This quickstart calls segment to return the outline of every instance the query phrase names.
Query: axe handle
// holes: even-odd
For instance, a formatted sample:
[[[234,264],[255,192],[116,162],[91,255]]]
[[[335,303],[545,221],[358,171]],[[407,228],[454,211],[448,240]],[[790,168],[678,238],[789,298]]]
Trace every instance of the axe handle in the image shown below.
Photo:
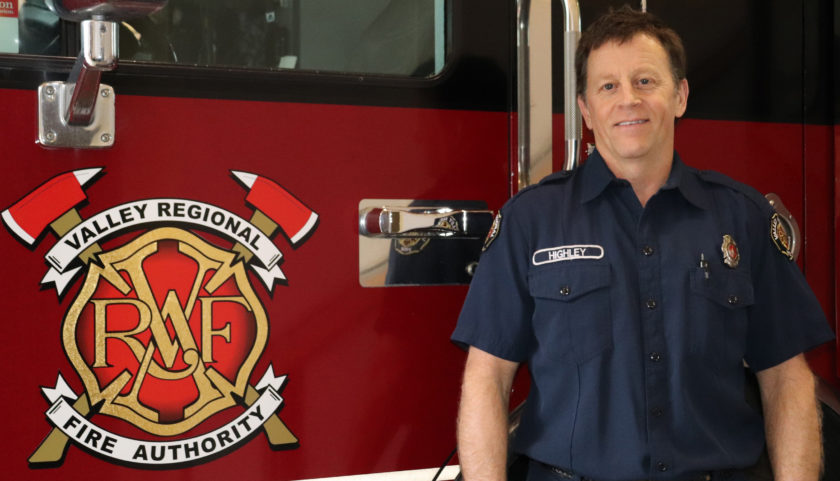
[[[298,445],[298,438],[294,435],[277,415],[273,413],[263,425],[269,443],[273,449],[282,449]],[[258,391],[253,386],[248,385],[245,393],[244,400],[245,404],[249,406],[256,402],[260,395]]]
[[[50,224],[50,226],[57,236],[60,238],[62,237],[83,221],[77,210],[74,208],[68,211]],[[79,254],[80,259],[86,264],[88,264],[94,259],[94,255],[98,253],[102,250],[98,243],[95,243],[90,246]]]
[[[66,453],[69,437],[56,427],[53,427],[47,436],[28,460],[30,465],[54,465],[61,464]],[[73,407],[80,415],[87,417],[90,413],[90,404],[86,393],[84,393],[74,402]]]
[[[271,237],[275,232],[279,226],[278,224],[271,219],[261,211],[257,209],[253,212],[250,222],[263,232],[267,237]]]
[[[59,238],[61,237],[78,225],[82,223],[82,218],[76,209],[72,208],[51,223],[50,226]]]
[[[276,231],[278,227],[276,223],[259,210],[255,210],[252,215],[250,221],[256,227],[265,235],[270,238]],[[246,262],[250,261],[253,255],[249,249],[238,241],[232,250],[237,253],[238,257],[242,259]]]

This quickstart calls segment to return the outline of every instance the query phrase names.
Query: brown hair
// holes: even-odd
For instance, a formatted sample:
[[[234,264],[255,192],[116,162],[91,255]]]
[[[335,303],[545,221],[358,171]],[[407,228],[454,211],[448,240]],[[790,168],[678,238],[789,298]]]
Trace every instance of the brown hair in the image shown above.
[[[649,13],[631,9],[627,4],[616,10],[611,8],[606,14],[599,18],[588,27],[582,35],[577,47],[575,57],[575,65],[577,81],[577,95],[583,95],[586,87],[587,65],[588,58],[591,52],[605,44],[612,41],[622,44],[633,39],[637,34],[644,34],[656,40],[662,45],[669,57],[672,73],[676,84],[686,77],[686,54],[681,40],[677,33],[669,27],[657,17]]]

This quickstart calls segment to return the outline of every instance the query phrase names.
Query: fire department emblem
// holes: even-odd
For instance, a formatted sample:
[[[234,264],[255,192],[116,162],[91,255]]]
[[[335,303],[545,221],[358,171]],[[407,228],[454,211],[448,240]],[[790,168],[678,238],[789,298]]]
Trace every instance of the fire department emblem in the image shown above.
[[[486,251],[499,234],[502,217],[500,212],[495,216],[491,227],[487,234],[482,248],[482,252]]]
[[[782,254],[790,260],[794,260],[792,245],[792,237],[791,233],[793,230],[791,226],[778,213],[774,213],[771,218],[770,232],[773,243]]]
[[[286,279],[279,266],[283,256],[271,237],[281,230],[295,247],[308,238],[317,226],[318,215],[269,178],[233,170],[234,177],[249,190],[245,201],[256,208],[249,221],[219,206],[186,199],[164,198],[140,200],[113,207],[83,220],[74,207],[85,199],[84,187],[100,175],[102,169],[83,169],[54,177],[1,213],[7,228],[25,244],[35,245],[46,230],[52,230],[59,239],[45,256],[49,269],[41,283],[54,286],[61,297],[81,274],[85,276],[63,319],[61,334],[63,348],[84,389],[76,393],[60,373],[54,387],[41,388],[50,405],[45,414],[54,427],[29,459],[30,467],[60,466],[70,442],[112,462],[140,467],[175,467],[205,462],[247,443],[257,431],[264,431],[273,449],[297,448],[298,440],[279,417],[286,376],[276,376],[271,363],[254,385],[252,379],[269,337],[269,318],[249,279],[249,270],[261,281],[268,292]],[[123,420],[146,434],[114,432],[111,424],[96,423],[99,415]],[[107,251],[99,243],[139,229],[140,235]],[[201,429],[204,422],[230,410],[225,423],[212,422],[213,429]],[[194,230],[204,231],[228,241],[221,246]]]
[[[393,248],[398,254],[405,255],[412,255],[420,252],[430,243],[430,238],[426,237],[416,237],[412,238],[406,238],[394,239],[393,244]]]
[[[723,236],[723,239],[721,249],[723,255],[724,263],[729,267],[734,269],[738,266],[740,259],[740,254],[736,242],[729,234]]]
[[[414,255],[424,250],[430,243],[431,239],[428,237],[407,237],[405,238],[394,239],[393,246],[394,250],[399,254],[404,255]],[[459,229],[459,225],[457,219],[453,216],[446,216],[436,220],[434,227],[443,231],[455,231]]]

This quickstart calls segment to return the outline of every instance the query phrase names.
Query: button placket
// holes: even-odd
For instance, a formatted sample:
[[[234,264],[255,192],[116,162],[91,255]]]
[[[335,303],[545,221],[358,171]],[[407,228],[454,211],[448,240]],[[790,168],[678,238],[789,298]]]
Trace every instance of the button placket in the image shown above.
[[[662,472],[656,463],[667,465],[669,459],[669,446],[666,440],[668,428],[664,414],[669,402],[667,356],[665,338],[664,313],[661,305],[662,281],[661,276],[662,252],[655,242],[651,242],[652,237],[651,212],[646,212],[639,226],[639,241],[637,245],[639,273],[640,318],[643,337],[644,361],[645,388],[647,411],[646,421],[650,443],[650,453],[653,457],[651,477]]]

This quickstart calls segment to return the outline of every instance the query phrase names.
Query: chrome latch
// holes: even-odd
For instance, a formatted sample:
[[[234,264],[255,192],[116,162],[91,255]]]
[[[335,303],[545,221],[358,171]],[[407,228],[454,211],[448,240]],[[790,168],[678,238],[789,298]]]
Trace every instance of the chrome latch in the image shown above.
[[[45,147],[62,148],[106,148],[113,146],[115,134],[115,96],[112,87],[100,83],[101,72],[113,70],[116,65],[117,39],[117,23],[108,21],[96,20],[83,20],[82,25],[82,49],[67,82],[49,82],[41,84],[38,89],[39,107],[39,143]]]
[[[46,148],[77,148],[82,149],[111,147],[115,140],[115,96],[113,88],[100,82],[102,73],[116,68],[118,47],[118,20],[151,14],[166,5],[166,0],[53,0],[48,4],[62,19],[81,22],[81,50],[67,82],[49,82],[41,84],[38,90],[39,112],[39,133],[38,142]]]

